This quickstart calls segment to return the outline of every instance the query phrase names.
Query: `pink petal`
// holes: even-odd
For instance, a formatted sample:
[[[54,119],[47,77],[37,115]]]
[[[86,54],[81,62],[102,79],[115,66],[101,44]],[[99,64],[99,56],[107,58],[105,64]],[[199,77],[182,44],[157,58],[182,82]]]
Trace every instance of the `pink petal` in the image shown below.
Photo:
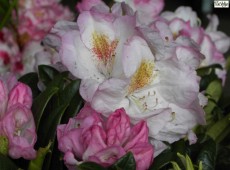
[[[14,105],[18,103],[19,103],[27,107],[28,108],[30,108],[32,105],[32,93],[30,88],[26,85],[22,83],[18,83],[11,91],[9,95],[8,107],[6,108],[8,109]]]
[[[129,150],[130,151],[133,153],[136,163],[136,170],[147,170],[149,168],[153,161],[153,155],[154,149],[153,151],[153,146],[147,143],[139,143]]]
[[[114,163],[126,153],[122,147],[118,146],[112,146],[108,147],[100,151],[92,156],[89,156],[88,162],[89,161],[95,162],[105,167],[107,167],[113,164]]]
[[[122,109],[118,109],[113,113],[110,115],[106,123],[107,135],[107,144],[108,146],[117,145],[123,145],[126,141],[128,138],[130,134],[130,121],[128,116],[123,108]]]
[[[129,137],[129,140],[127,144],[125,144],[125,147],[124,147],[126,151],[134,147],[135,149],[135,146],[139,143],[147,143],[148,141],[148,130],[147,123],[144,121],[140,121],[140,122],[133,126],[132,130],[131,128],[131,133]]]
[[[91,156],[98,152],[99,151],[105,148],[106,148],[105,139],[106,141],[106,134],[101,126],[95,125],[93,125],[82,133],[82,138],[83,146],[82,146],[85,150],[85,151],[82,158],[85,162],[86,159],[87,161],[90,155]]]

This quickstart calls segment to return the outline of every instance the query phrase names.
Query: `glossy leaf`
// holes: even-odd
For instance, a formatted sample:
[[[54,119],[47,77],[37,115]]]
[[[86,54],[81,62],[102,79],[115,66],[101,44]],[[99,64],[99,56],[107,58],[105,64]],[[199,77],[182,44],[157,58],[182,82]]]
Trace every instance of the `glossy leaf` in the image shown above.
[[[132,170],[136,170],[136,164],[133,154],[130,152],[127,153],[127,154],[122,157],[109,168],[109,170],[119,170],[123,169]]]
[[[78,170],[107,170],[107,168],[105,168],[93,162],[85,162],[83,163],[78,166],[77,167]]]
[[[51,81],[47,87],[40,95],[36,97],[33,103],[32,108],[33,113],[37,129],[38,129],[40,122],[41,118],[48,103],[52,97],[53,96],[60,90],[58,89],[62,89],[64,85],[64,80],[66,76],[67,78],[68,73],[64,72],[56,76],[53,81]]]
[[[183,165],[182,164],[177,155],[178,152],[185,155],[186,149],[185,141],[184,140],[180,140],[178,141],[173,143],[170,147],[155,158],[153,163],[151,167],[150,166],[150,170],[158,170],[168,165],[172,162],[176,162],[179,166],[179,167]]]
[[[42,122],[42,126],[39,127],[38,134],[38,142],[40,146],[44,146],[48,144],[50,141],[54,142],[56,133],[57,125],[60,124],[61,118],[65,111],[68,105],[60,105],[59,107],[55,109],[51,112],[49,114]],[[43,170],[49,170],[50,168],[50,164],[52,153],[47,156],[46,162],[44,165]],[[51,152],[53,148],[53,144],[50,149],[51,149]]]
[[[47,105],[52,96],[59,90],[58,87],[52,87],[52,86],[48,88],[43,92],[33,101],[32,110],[36,126],[37,130],[38,129],[40,122],[40,120]]]
[[[46,65],[39,65],[38,67],[39,77],[42,82],[46,85],[52,81],[57,74],[59,74],[59,71],[58,71],[54,68],[50,66]]]
[[[215,165],[217,153],[217,147],[215,142],[213,141],[215,140],[210,139],[209,140],[203,143],[200,153],[198,154],[197,163],[202,162],[202,164],[203,170],[215,170]]]

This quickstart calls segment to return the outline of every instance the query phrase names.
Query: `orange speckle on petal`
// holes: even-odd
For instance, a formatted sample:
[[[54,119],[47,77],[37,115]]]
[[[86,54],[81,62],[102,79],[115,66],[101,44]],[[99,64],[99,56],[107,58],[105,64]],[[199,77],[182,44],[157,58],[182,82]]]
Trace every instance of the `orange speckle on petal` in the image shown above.
[[[102,61],[105,65],[110,61],[113,56],[114,58],[116,48],[118,43],[118,40],[116,40],[110,41],[108,37],[107,36],[103,34],[99,34],[95,32],[94,32],[92,36],[93,42],[93,46],[92,51],[96,56],[98,59]]]
[[[129,94],[144,87],[152,82],[154,77],[153,68],[154,70],[154,63],[152,61],[142,60],[142,61],[139,67],[133,76],[131,80],[131,82],[128,90]]]

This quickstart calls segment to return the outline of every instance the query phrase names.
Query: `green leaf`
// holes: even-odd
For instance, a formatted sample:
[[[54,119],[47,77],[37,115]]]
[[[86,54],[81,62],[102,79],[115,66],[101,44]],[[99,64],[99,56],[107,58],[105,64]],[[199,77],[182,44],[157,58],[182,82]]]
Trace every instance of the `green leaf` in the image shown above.
[[[180,140],[176,142],[175,142],[172,144],[171,144],[170,148],[166,150],[159,155],[155,158],[153,163],[150,168],[150,170],[158,170],[166,166],[172,162],[176,162],[180,165],[179,166],[181,165],[181,161],[179,159],[177,155],[178,152],[184,154],[185,154],[186,150],[185,151],[186,147],[185,142],[184,140]]]
[[[1,8],[0,12],[3,13],[3,16],[0,16],[0,21],[1,19],[0,25],[0,29],[2,29],[10,19],[13,8],[15,8],[17,5],[18,0],[12,0],[12,2],[10,4],[5,2],[6,1],[0,0],[3,2],[0,2],[5,4],[2,4],[6,6],[3,8]]]
[[[40,127],[39,125],[38,134],[38,142],[40,146],[44,146],[48,144],[50,141],[54,142],[56,133],[56,131],[58,124],[60,124],[62,116],[64,113],[68,105],[60,105],[60,106],[56,108],[52,108],[55,109],[47,115],[48,116],[43,119],[42,119]],[[43,170],[48,170],[50,169],[50,165],[52,153],[51,151],[51,154],[48,155],[45,162],[47,163],[43,166]],[[50,149],[53,150],[53,144]],[[48,132],[47,130],[48,128]]]
[[[46,85],[47,85],[53,80],[55,76],[59,74],[59,71],[58,71],[54,68],[50,66],[46,65],[39,65],[38,67],[39,77],[42,82]]]
[[[173,161],[172,160],[171,164],[172,162],[173,170],[181,170],[181,169],[177,163]]]
[[[78,166],[77,167],[78,170],[107,170],[107,169],[93,162],[85,162],[83,163]]]
[[[217,162],[216,169],[219,170],[219,169],[222,170],[229,169],[230,165],[230,150],[229,139],[228,141],[228,145],[226,146],[220,146],[218,152]]]
[[[127,153],[127,154],[122,157],[109,168],[109,170],[127,170],[125,169],[130,170],[136,170],[136,163],[132,153],[130,152]]]
[[[40,120],[47,105],[49,101],[54,94],[58,92],[58,87],[52,87],[52,86],[48,88],[43,92],[33,101],[32,110],[36,126],[37,130],[38,129],[40,122]]]
[[[208,85],[208,86],[206,90],[206,94],[209,96],[217,102],[218,102],[221,96],[222,92],[222,86],[221,81],[217,80],[213,81]]]
[[[67,123],[69,119],[69,118],[73,117],[79,112],[82,107],[84,103],[84,101],[79,93],[79,89],[80,81],[76,80],[72,82],[69,86],[70,89],[72,89],[72,93],[73,95],[71,101],[69,99],[69,105],[64,115],[63,114],[62,123]],[[68,92],[64,92],[63,95],[63,99],[61,100],[65,99],[65,95],[64,94]],[[74,88],[70,87],[72,86],[76,86]],[[67,86],[66,88],[68,88]]]
[[[0,170],[18,170],[19,169],[13,162],[10,158],[1,154],[0,155]]]
[[[215,170],[215,165],[217,153],[217,149],[215,141],[211,139],[207,140],[207,141],[203,143],[200,153],[198,155],[197,160],[197,164],[201,162],[202,162],[202,164],[203,170]]]
[[[64,104],[69,104],[74,96],[78,93],[80,85],[80,80],[73,80],[72,82],[67,85],[63,91],[61,91],[59,95],[60,101],[61,104],[66,103]]]
[[[219,64],[212,64],[214,65],[205,66],[207,67],[202,67],[198,69],[197,70],[197,74],[202,77],[203,76],[208,75],[213,71],[211,70],[218,69],[223,69],[221,65]]]
[[[177,155],[180,159],[182,162],[184,166],[185,168],[186,166],[186,170],[194,170],[193,164],[191,160],[187,154],[186,155],[186,156],[181,155],[183,154],[177,153]]]
[[[29,165],[28,170],[42,170],[42,168],[45,157],[50,150],[51,142],[44,148],[39,148],[39,149],[37,153],[37,157],[33,160],[30,161]]]
[[[35,122],[37,129],[38,129],[40,122],[41,118],[48,103],[52,97],[53,96],[60,90],[58,89],[62,89],[64,85],[64,79],[67,77],[68,73],[66,72],[64,72],[59,74],[55,77],[54,77],[53,81],[51,81],[47,87],[44,92],[40,93],[40,95],[36,97],[33,103],[32,108],[33,113],[35,121]],[[57,101],[56,103],[58,104]]]
[[[33,96],[33,98],[37,97],[40,93],[40,90],[39,90],[37,85],[39,80],[38,81],[38,77],[37,73],[32,73],[34,72],[26,74],[19,78],[19,81],[26,84],[31,88]]]
[[[208,130],[206,134],[210,136],[213,140],[217,141],[218,139],[218,137],[220,137],[222,133],[228,129],[229,129],[230,121],[230,112],[229,114],[217,122],[209,129]]]

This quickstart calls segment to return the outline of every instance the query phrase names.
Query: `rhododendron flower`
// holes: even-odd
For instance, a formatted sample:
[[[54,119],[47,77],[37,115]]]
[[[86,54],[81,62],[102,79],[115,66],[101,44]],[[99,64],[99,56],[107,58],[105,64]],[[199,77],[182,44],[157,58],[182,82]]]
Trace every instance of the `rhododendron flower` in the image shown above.
[[[100,114],[93,110],[89,105],[85,105],[84,107],[76,117],[69,120],[69,123],[64,125],[59,125],[57,131],[58,142],[58,146],[61,151],[65,153],[64,158],[65,162],[69,169],[79,164],[83,161],[90,161],[95,162],[103,166],[107,167],[111,165],[128,152],[132,152],[134,156],[136,163],[136,170],[143,170],[147,169],[151,164],[153,160],[153,148],[148,142],[148,129],[145,121],[141,121],[132,127],[131,127],[129,118],[126,114],[125,109],[119,109],[112,113],[110,115],[106,121],[103,121],[100,116]]]
[[[32,93],[29,87],[22,83],[16,81],[16,78],[9,74],[9,75],[0,78],[0,99],[1,103],[0,110],[0,140],[4,140],[7,141],[5,148],[8,148],[4,154],[9,154],[9,156],[15,159],[22,157],[26,159],[34,159],[36,156],[36,152],[33,148],[37,138],[34,120],[30,109],[32,104]]]
[[[29,72],[37,71],[37,64],[54,64],[60,60],[57,54],[54,50],[41,45],[41,41],[42,41],[44,37],[56,22],[63,19],[68,20],[73,20],[74,16],[69,9],[60,4],[58,0],[20,0],[18,5],[17,14],[13,9],[12,16],[13,20],[19,21],[14,25],[15,28],[10,30],[5,28],[1,31],[0,46],[0,63],[1,67],[0,72],[4,73],[8,71],[13,72],[18,75],[22,75]]]
[[[158,16],[158,15],[162,10],[164,6],[164,0],[114,0],[117,2],[124,2],[130,6],[133,10],[133,11],[137,12],[137,19],[140,24],[147,24],[151,23],[154,19],[154,18]]]
[[[197,47],[189,44],[184,49],[177,50],[177,47],[181,47],[181,42],[171,43],[164,43],[159,32],[154,31],[147,29],[136,27],[136,20],[134,16],[113,14],[113,6],[110,14],[109,9],[105,7],[101,8],[105,11],[99,11],[95,8],[89,11],[85,11],[80,14],[75,27],[69,25],[69,29],[54,28],[50,34],[58,34],[61,38],[61,46],[58,42],[53,42],[54,45],[60,46],[60,54],[62,62],[73,75],[81,79],[80,93],[85,100],[91,104],[93,108],[107,117],[118,108],[124,107],[131,118],[132,124],[144,119],[147,121],[149,127],[149,136],[156,141],[166,141],[171,143],[188,135],[194,126],[205,123],[204,112],[198,97],[199,93],[199,77],[197,77],[195,69],[198,66],[192,67],[177,59],[187,55],[182,52],[186,50],[197,58],[202,58]],[[170,55],[169,57],[161,57],[164,53]],[[197,64],[202,60],[199,59]]]
[[[21,43],[25,44],[29,41],[32,40],[42,40],[47,33],[54,24],[59,20],[65,19],[66,20],[72,20],[73,16],[71,12],[56,1],[48,1],[32,0],[32,1],[29,6],[27,1],[21,3],[22,8],[19,8],[19,9],[18,13],[20,22],[18,24],[18,29]],[[24,5],[22,4],[28,4],[26,5],[22,6]],[[26,8],[22,7],[26,6]]]
[[[214,64],[219,64],[225,69],[225,59],[223,55],[229,48],[230,44],[230,38],[225,34],[219,31],[217,31],[218,21],[218,20],[217,16],[213,15],[214,16],[209,16],[210,20],[210,22],[206,30],[204,30],[201,26],[200,28],[199,22],[196,22],[199,20],[195,12],[189,7],[180,7],[174,12],[176,13],[170,12],[166,12],[162,13],[162,17],[166,18],[169,22],[169,27],[171,30],[174,37],[175,38],[182,36],[184,37],[188,37],[195,41],[200,47],[201,48],[201,52],[205,57],[205,59],[201,62],[200,67],[204,66],[208,66]],[[216,73],[218,77],[222,79],[224,85],[226,74],[226,70],[225,70],[216,69]],[[184,15],[179,15],[179,13],[184,13]],[[188,15],[185,14],[187,13]]]

